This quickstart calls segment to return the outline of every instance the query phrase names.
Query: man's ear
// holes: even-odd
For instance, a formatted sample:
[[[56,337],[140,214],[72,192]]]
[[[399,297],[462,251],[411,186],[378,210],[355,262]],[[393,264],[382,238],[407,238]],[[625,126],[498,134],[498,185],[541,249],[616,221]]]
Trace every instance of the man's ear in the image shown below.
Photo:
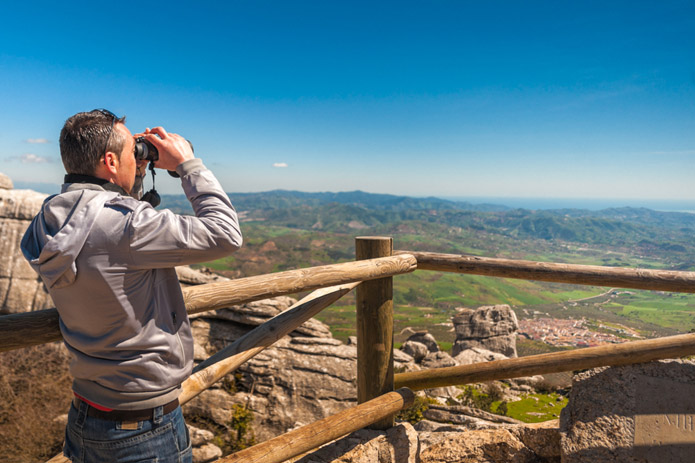
[[[104,165],[108,172],[115,175],[118,171],[119,166],[120,164],[118,156],[114,153],[109,151],[104,155]]]

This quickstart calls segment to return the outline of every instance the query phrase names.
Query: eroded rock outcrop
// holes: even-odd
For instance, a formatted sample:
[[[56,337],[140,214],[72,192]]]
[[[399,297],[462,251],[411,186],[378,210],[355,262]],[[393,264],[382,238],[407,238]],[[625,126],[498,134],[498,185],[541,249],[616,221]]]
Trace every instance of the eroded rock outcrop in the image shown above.
[[[14,188],[12,180],[7,176],[4,174],[0,172],[0,189],[11,190]]]
[[[420,459],[421,463],[450,463],[454,462],[477,463],[561,463],[559,440],[559,434],[557,430],[557,420],[534,425],[506,426],[493,429],[435,433],[430,434],[420,433],[421,450]]]
[[[222,456],[222,450],[216,445],[212,443],[215,437],[212,432],[189,425],[187,425],[193,449],[193,463],[206,463],[214,461]]]
[[[0,314],[7,314],[45,309],[52,306],[52,302],[38,276],[23,257],[20,247],[21,239],[34,216],[39,210],[43,201],[48,196],[29,190],[14,190],[8,177],[0,174],[0,247],[3,257],[0,261]]]
[[[487,362],[497,360],[503,360],[508,358],[507,356],[497,352],[493,352],[489,350],[478,347],[473,347],[460,351],[454,358],[460,365],[464,365]]]
[[[350,463],[520,463],[560,463],[559,435],[556,421],[527,425],[504,425],[493,429],[438,432],[418,431],[407,423],[400,423],[387,431],[360,430],[306,455],[289,461],[300,463],[327,463],[331,462]]]
[[[516,357],[516,331],[518,331],[518,323],[516,315],[510,307],[506,305],[483,306],[476,309],[461,309],[453,319],[456,336],[456,340],[452,348],[452,354],[455,358],[462,351],[473,348],[482,348],[493,352],[497,352],[509,357]]]
[[[419,452],[419,439],[418,434],[410,424],[406,422],[400,423],[386,431],[380,431],[365,429],[360,430],[297,459],[288,460],[299,463],[420,463]]]

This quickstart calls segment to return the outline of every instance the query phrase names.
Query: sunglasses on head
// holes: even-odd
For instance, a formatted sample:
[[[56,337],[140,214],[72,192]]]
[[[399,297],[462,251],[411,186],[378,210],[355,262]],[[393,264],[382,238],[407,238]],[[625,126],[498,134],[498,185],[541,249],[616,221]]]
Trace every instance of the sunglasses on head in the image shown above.
[[[115,114],[108,110],[104,109],[96,109],[91,112],[98,112],[106,117],[111,118],[111,124],[110,128],[103,151],[104,155],[107,151],[108,145],[115,123],[119,118]]]

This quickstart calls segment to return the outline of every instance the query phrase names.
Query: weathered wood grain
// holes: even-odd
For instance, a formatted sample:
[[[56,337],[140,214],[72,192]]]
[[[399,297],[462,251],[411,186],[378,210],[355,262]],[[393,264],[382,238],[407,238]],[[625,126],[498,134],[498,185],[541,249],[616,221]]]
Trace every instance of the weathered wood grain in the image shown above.
[[[359,286],[356,292],[357,361],[357,375],[358,403],[362,403],[394,390],[393,369],[393,277],[386,277],[365,282]],[[357,237],[355,241],[356,260],[390,257],[393,250],[393,239],[388,237]],[[394,416],[389,416],[369,426],[373,429],[390,429],[394,422]]]
[[[43,310],[0,316],[0,352],[7,351],[62,340],[59,325],[59,317],[56,308]]]
[[[530,280],[625,288],[695,293],[695,272],[624,268],[517,260],[424,252],[396,251],[395,255],[415,255],[418,270],[428,270]]]
[[[417,264],[416,260],[412,255],[402,254],[402,255],[369,260],[327,265],[251,277],[191,287],[184,290],[184,297],[189,314],[197,313],[243,303],[331,286],[376,279],[415,271]]]

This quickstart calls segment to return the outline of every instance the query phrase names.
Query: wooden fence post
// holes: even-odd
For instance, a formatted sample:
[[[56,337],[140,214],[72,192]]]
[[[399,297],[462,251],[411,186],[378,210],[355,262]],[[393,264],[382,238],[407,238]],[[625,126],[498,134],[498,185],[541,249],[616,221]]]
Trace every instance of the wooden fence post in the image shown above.
[[[357,372],[358,392],[358,403],[363,403],[394,390],[393,349],[393,277],[387,277],[364,282],[356,289],[357,348],[358,356]],[[357,260],[391,256],[393,249],[393,240],[389,237],[357,237],[355,243]],[[394,416],[391,415],[370,425],[372,429],[388,429],[394,425]]]

